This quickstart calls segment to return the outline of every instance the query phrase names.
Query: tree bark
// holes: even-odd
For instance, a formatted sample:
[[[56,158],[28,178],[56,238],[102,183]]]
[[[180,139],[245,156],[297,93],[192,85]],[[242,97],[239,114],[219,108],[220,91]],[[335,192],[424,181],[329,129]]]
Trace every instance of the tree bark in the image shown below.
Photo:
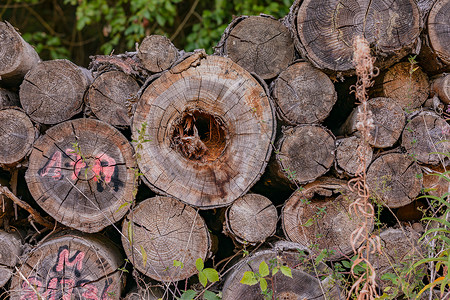
[[[261,195],[255,194],[247,194],[236,200],[227,210],[225,216],[226,216],[225,227],[226,231],[232,235],[238,242],[254,244],[258,242],[262,242],[267,238],[271,236],[275,233],[278,218],[276,208],[269,199]]]
[[[280,74],[274,82],[272,94],[280,117],[284,121],[291,125],[304,124],[320,123],[328,116],[337,100],[337,94],[333,84],[327,75],[306,62],[297,62],[289,67]]]
[[[291,63],[294,59],[295,51],[292,38],[287,27],[272,17],[265,15],[259,16],[242,16],[237,18],[228,26],[223,35],[218,47],[218,53],[228,57],[251,73],[255,73],[263,79],[271,79],[275,77]]]
[[[442,163],[447,164],[449,159],[446,155],[450,150],[450,125],[442,118],[433,112],[428,111],[424,111],[409,121],[404,130],[402,136],[402,146],[406,149],[407,153],[420,163],[427,164],[437,165]]]
[[[0,108],[2,108],[10,106],[18,106],[20,105],[20,101],[18,96],[19,95],[6,89],[0,88]]]
[[[380,0],[372,1],[367,0],[355,2],[348,0],[343,2],[336,0],[329,1],[305,0],[296,0],[292,6],[288,16],[293,34],[296,48],[303,56],[308,58],[316,67],[333,72],[340,72],[351,75],[354,71],[353,61],[353,38],[363,35],[370,44],[375,45],[377,59],[376,64],[379,68],[385,68],[398,61],[413,50],[416,45],[422,25],[420,13],[415,0],[398,0],[388,3]]]
[[[37,53],[33,47],[23,40],[19,33],[15,30],[13,26],[7,22],[0,22],[0,44],[2,45],[0,48],[0,85],[9,86],[18,86],[22,81],[26,73],[40,61],[40,59]]]
[[[176,61],[179,55],[177,49],[167,37],[159,35],[150,35],[145,38],[141,43],[138,50],[138,56],[144,67],[151,72],[156,73],[169,69]]]
[[[24,81],[20,87],[20,100],[23,108],[33,121],[45,124],[56,124],[69,119],[76,114],[81,112],[84,94],[92,80],[90,72],[77,66],[71,62],[66,60],[53,60],[39,63],[31,69],[29,73],[25,76]]]
[[[204,262],[209,254],[210,246],[210,236],[204,220],[195,209],[180,202],[174,198],[157,196],[143,201],[133,209],[123,222],[122,231],[122,244],[129,259],[136,269],[155,280],[169,282],[183,280],[197,273],[196,260],[200,257]],[[184,266],[174,266],[175,261],[181,262]]]
[[[342,170],[343,171],[350,176],[354,176],[358,171],[360,172],[364,170],[363,166],[361,169],[361,156],[365,157],[366,165],[366,170],[372,160],[373,154],[373,149],[368,144],[364,145],[362,139],[356,136],[352,136],[336,140],[336,163],[338,171]]]
[[[371,233],[374,225],[373,220],[365,224],[365,217],[355,214],[349,207],[356,195],[352,194],[348,189],[347,182],[331,178],[327,178],[305,185],[302,190],[297,190],[286,202],[282,211],[282,224],[284,233],[288,239],[310,249],[313,254],[318,255],[324,248],[328,253],[324,260],[338,260],[352,253],[352,247],[349,238],[353,231],[363,226]],[[317,244],[317,248],[312,246]]]
[[[29,167],[25,176],[31,195],[42,208],[57,221],[67,226],[86,232],[97,232],[121,219],[126,213],[136,188],[136,176],[134,153],[130,144],[120,132],[111,126],[98,120],[88,119],[78,119],[59,124],[47,130],[46,134],[37,140],[29,159]]]
[[[449,30],[450,22],[449,18],[450,4],[450,0],[438,0],[433,6],[428,16],[427,29],[428,36],[430,44],[432,50],[441,61],[446,65],[450,65],[450,47]]]
[[[402,108],[408,111],[421,106],[427,100],[430,90],[430,86],[428,77],[420,68],[408,62],[401,62],[391,67],[387,71],[376,78],[374,87],[370,91],[371,96],[375,96],[391,98],[397,101]]]
[[[406,118],[405,114],[402,108],[395,99],[379,97],[371,99],[367,102],[367,107],[370,112],[369,114],[372,118],[374,127],[370,131],[368,142],[371,146],[378,148],[385,148],[392,147],[398,140],[405,126]],[[357,129],[357,125],[359,121],[360,114],[362,114],[362,105],[356,107],[339,130],[341,134],[351,135],[352,134],[359,136],[362,134]]]
[[[367,183],[369,187],[370,195],[374,197],[385,206],[392,208],[397,208],[409,204],[417,197],[421,190],[422,184],[422,172],[416,163],[412,158],[400,153],[388,153],[379,157],[372,162],[367,172]]]
[[[446,104],[450,104],[450,74],[445,75],[443,73],[442,75],[432,81],[431,88],[432,94],[437,95],[442,102]]]
[[[301,125],[283,130],[283,134],[278,143],[276,158],[277,165],[272,170],[273,176],[281,178],[287,184],[302,184],[310,182],[325,174],[330,169],[334,162],[335,158],[335,138],[331,132],[323,127],[315,125]]]
[[[132,77],[120,71],[109,71],[99,75],[89,87],[86,99],[87,104],[94,114],[101,120],[112,125],[121,126],[129,126],[131,123],[131,100],[135,98],[140,88],[136,80]]]
[[[13,277],[10,290],[12,300],[25,299],[120,299],[125,275],[117,269],[123,265],[123,259],[118,249],[108,240],[104,236],[88,235],[75,232],[70,232],[60,236],[54,237],[39,245],[28,254],[25,261]]]
[[[258,251],[251,256],[240,261],[233,269],[234,269],[227,278],[224,284],[223,291],[223,300],[248,299],[260,300],[266,299],[262,293],[260,285],[256,284],[251,286],[240,283],[245,272],[250,272],[259,273],[259,266],[263,262],[270,266],[283,265],[291,269],[292,278],[286,276],[279,272],[272,276],[272,272],[264,278],[268,283],[268,289],[274,289],[274,295],[275,299],[310,299],[323,300],[328,299],[343,300],[346,298],[341,293],[335,281],[331,279],[332,271],[323,263],[318,263],[316,267],[313,267],[310,262],[312,259],[306,249],[298,244],[285,242],[276,244],[273,249]],[[326,278],[320,281],[317,277],[317,273]],[[306,256],[300,256],[299,251],[304,254]],[[270,279],[273,280],[274,284],[272,287]]]
[[[38,133],[30,119],[20,108],[5,108],[0,110],[0,165],[11,165],[20,161],[30,153],[34,142],[37,137]]]
[[[259,83],[247,72],[229,59],[217,56],[205,56],[201,53],[196,53],[171,69],[153,82],[145,91],[137,105],[133,119],[132,130],[138,157],[138,163],[148,185],[158,193],[172,196],[186,203],[203,209],[227,206],[240,196],[244,195],[260,177],[264,170],[271,153],[276,124],[272,103]]]
[[[4,231],[0,231],[0,287],[4,287],[11,277],[14,272],[14,268],[19,262],[19,257],[22,253],[22,244],[20,236],[17,232],[13,232],[9,233]]]

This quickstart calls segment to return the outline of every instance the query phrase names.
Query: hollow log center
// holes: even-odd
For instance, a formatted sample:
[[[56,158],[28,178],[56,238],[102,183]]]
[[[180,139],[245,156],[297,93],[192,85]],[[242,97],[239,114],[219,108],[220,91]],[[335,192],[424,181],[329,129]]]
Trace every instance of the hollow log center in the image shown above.
[[[174,129],[171,138],[171,147],[188,159],[196,161],[207,162],[211,162],[216,160],[223,154],[227,144],[228,137],[228,133],[223,121],[220,117],[200,110],[186,110],[174,123]]]

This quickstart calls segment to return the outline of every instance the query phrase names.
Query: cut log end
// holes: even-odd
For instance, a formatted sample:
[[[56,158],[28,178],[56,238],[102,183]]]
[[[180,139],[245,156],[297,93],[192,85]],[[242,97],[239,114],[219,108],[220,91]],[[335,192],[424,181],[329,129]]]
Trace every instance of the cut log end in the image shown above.
[[[450,9],[450,0],[437,0],[433,6],[428,16],[428,36],[430,41],[430,45],[435,53],[445,64],[450,65],[450,44],[449,33],[450,21],[448,16]]]
[[[450,104],[450,74],[446,74],[448,75],[442,75],[433,81],[431,87],[432,93],[438,96],[441,101],[446,104]]]
[[[19,261],[19,257],[22,253],[22,243],[19,235],[15,232],[10,233],[2,231],[0,231],[0,287],[3,287],[8,282],[12,275],[15,271],[14,269]]]
[[[156,73],[163,71],[170,68],[176,61],[178,57],[178,50],[167,37],[158,35],[152,35],[146,37],[141,43],[138,50],[138,56],[145,68],[151,72]]]
[[[336,141],[336,162],[338,167],[351,176],[364,171],[362,167],[362,157],[366,162],[366,169],[372,160],[373,153],[373,149],[367,144],[364,145],[362,139],[356,136],[351,136],[351,137],[340,139]]]

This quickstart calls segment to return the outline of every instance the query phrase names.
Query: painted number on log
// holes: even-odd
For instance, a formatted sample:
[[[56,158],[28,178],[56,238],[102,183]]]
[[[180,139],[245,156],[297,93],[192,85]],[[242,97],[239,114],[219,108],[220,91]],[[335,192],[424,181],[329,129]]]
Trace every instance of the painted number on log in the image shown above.
[[[83,261],[85,256],[85,252],[77,251],[70,257],[69,246],[61,246],[59,249],[56,263],[51,269],[46,283],[39,277],[30,277],[22,283],[21,300],[39,300],[37,293],[42,297],[41,299],[55,300],[57,299],[68,300],[72,299],[72,295],[82,295],[84,299],[105,300],[110,299],[110,290],[113,280],[110,278],[105,279],[105,283],[99,298],[98,293],[98,287],[93,284],[89,283],[91,281],[84,279],[80,279],[83,269]]]

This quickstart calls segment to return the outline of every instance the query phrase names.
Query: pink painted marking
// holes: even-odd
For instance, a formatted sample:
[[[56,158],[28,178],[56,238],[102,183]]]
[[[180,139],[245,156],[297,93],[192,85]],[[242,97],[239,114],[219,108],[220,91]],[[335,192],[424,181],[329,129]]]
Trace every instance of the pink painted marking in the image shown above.
[[[56,300],[56,294],[57,290],[58,278],[52,278],[48,284],[47,289],[47,290],[43,296],[44,296],[44,299],[52,300]]]
[[[95,286],[91,284],[84,284],[81,286],[87,290],[81,295],[86,299],[88,299],[99,300],[97,295],[98,291],[98,288]]]
[[[38,278],[36,278],[32,277],[28,278],[28,282],[24,281],[22,284],[22,287],[20,300],[37,300],[39,299],[36,293],[33,289],[34,286],[34,289],[39,293],[43,292],[42,291],[42,282],[37,279]]]
[[[71,267],[75,265],[77,270],[81,271],[83,265],[83,261],[85,254],[84,252],[79,252],[73,260],[71,263],[69,260],[69,250],[65,249],[63,249],[60,253],[58,259],[58,261],[56,267],[56,271],[59,272],[63,270],[64,265]]]
[[[102,173],[104,174],[104,180],[106,183],[110,183],[115,170],[116,161],[111,157],[105,153],[101,153],[95,161],[94,165],[92,167],[92,171],[95,175],[94,177],[94,181],[98,181],[98,178],[100,178]],[[68,148],[64,152],[74,160],[70,162],[70,166],[75,166],[74,172],[71,176],[72,180],[76,180],[81,170],[87,166],[85,162],[82,160],[81,156],[75,153],[73,149]],[[100,162],[106,162],[107,166],[102,167]]]
[[[65,293],[64,294],[62,297],[62,300],[70,300],[72,299],[72,295],[75,284],[75,281],[72,279],[62,279],[61,282],[61,286],[62,286]]]
[[[41,171],[40,176],[42,176],[52,175],[50,176],[56,179],[60,179],[61,177],[61,166],[62,154],[60,151],[56,151],[52,156],[50,160],[43,170]]]
[[[103,167],[102,169],[104,176],[105,174],[105,179],[104,179],[106,183],[110,183],[115,170],[115,167],[116,161],[111,157],[106,154],[102,154],[100,157],[101,159],[99,160],[105,162],[109,165]]]

